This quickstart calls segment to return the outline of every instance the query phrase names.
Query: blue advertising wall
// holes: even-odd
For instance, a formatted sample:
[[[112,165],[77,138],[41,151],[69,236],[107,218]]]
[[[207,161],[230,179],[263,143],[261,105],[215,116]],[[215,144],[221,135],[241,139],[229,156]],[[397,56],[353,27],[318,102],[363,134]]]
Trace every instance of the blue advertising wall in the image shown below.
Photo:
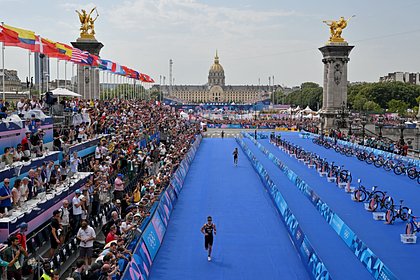
[[[384,279],[395,280],[397,278],[383,262],[379,258],[356,234],[350,227],[346,225],[342,219],[322,200],[316,192],[293,171],[289,168],[275,156],[271,153],[262,145],[256,141],[247,133],[241,133],[248,138],[282,171],[307,198],[311,202],[321,215],[341,238],[358,259],[375,279]]]
[[[313,279],[321,279],[325,280],[332,279],[325,265],[313,248],[307,237],[300,227],[298,222],[278,188],[270,178],[267,172],[261,163],[256,158],[241,139],[237,138],[238,143],[251,162],[258,175],[259,175],[264,185],[268,191],[288,231],[290,237],[301,258],[304,265]]]
[[[151,267],[163,240],[168,224],[173,207],[177,200],[178,196],[182,189],[185,177],[188,172],[191,163],[200,144],[202,138],[200,134],[196,139],[189,151],[179,166],[177,170],[173,175],[167,189],[161,194],[159,202],[155,203],[154,208],[152,208],[150,219],[144,223],[143,233],[130,244],[128,248],[133,250],[133,255],[129,263],[120,265],[124,272],[119,279],[129,280],[134,279],[148,279]]]

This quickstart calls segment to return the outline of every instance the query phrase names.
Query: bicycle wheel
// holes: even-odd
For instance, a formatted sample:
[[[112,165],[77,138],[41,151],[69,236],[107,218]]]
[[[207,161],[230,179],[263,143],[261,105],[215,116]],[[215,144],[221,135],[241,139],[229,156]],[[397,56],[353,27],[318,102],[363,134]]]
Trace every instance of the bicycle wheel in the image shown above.
[[[372,164],[373,162],[373,161],[372,157],[368,156],[366,159],[366,163],[368,164]]]
[[[417,183],[420,184],[420,174],[419,172],[417,179]]]
[[[384,208],[386,209],[390,209],[391,205],[393,205],[393,198],[389,196],[387,196],[386,198],[385,196]]]
[[[389,209],[386,212],[385,219],[387,224],[389,224],[393,223],[394,219],[395,219],[394,212],[393,210]]]
[[[365,200],[367,196],[366,192],[361,190],[357,190],[354,192],[354,196],[355,198],[358,202],[362,202],[365,201]]]
[[[380,168],[383,164],[382,160],[380,159],[374,161],[374,166],[378,168]]]
[[[407,221],[407,220],[409,217],[409,208],[407,207],[402,207],[401,211],[400,212],[400,216],[401,220],[406,221]]]
[[[396,166],[394,169],[394,173],[397,175],[401,175],[403,172],[403,170],[401,166]]]
[[[407,173],[407,174],[409,178],[415,180],[418,175],[418,174],[415,168],[410,168]]]
[[[411,234],[409,235],[413,234],[414,230],[412,225],[411,223],[407,223],[406,226],[406,227],[405,233],[407,234]]]
[[[386,171],[390,171],[392,168],[392,163],[388,161],[387,163],[383,165],[383,167]]]

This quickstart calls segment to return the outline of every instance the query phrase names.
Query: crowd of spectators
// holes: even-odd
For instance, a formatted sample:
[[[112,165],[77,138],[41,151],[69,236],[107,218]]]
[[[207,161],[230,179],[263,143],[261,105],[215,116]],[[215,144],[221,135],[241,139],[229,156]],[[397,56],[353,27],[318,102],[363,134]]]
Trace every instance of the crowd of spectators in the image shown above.
[[[101,276],[106,278],[118,273],[118,260],[130,258],[131,253],[125,249],[125,245],[149,213],[150,208],[167,186],[172,175],[189,149],[199,131],[199,125],[181,118],[178,113],[168,107],[153,102],[120,100],[115,99],[106,101],[85,102],[77,101],[78,111],[88,115],[87,121],[73,127],[62,127],[54,130],[55,149],[64,151],[65,156],[60,163],[46,162],[37,168],[30,171],[27,177],[15,180],[13,188],[9,187],[10,179],[6,178],[0,190],[0,212],[6,212],[13,207],[18,207],[42,191],[52,189],[63,181],[71,173],[77,173],[82,160],[76,153],[69,155],[65,150],[71,145],[101,135],[106,135],[99,142],[86,167],[92,174],[81,188],[76,191],[71,201],[63,200],[61,209],[54,211],[50,226],[50,241],[51,247],[46,258],[52,258],[60,247],[74,235],[79,240],[80,258],[72,275],[73,279],[97,279]],[[98,215],[105,204],[111,204],[111,210],[108,216],[103,218],[102,234],[106,242],[105,249],[96,257],[94,253],[94,245],[99,237],[88,221]],[[47,267],[44,272],[50,277],[55,277]]]

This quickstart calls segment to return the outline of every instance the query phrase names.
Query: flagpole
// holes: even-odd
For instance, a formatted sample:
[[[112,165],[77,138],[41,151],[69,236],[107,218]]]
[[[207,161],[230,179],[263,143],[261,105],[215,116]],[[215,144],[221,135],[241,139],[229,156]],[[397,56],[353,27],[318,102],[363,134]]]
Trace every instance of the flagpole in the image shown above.
[[[59,88],[59,60],[57,57],[57,80],[56,87]]]
[[[64,73],[64,88],[67,89],[67,61],[65,61],[64,66],[65,64]]]
[[[5,58],[4,54],[5,50],[5,44],[6,43],[2,42],[2,98],[4,103],[6,102],[5,91]],[[1,22],[2,27],[4,24],[4,22]]]
[[[28,76],[29,86],[29,98],[31,98],[31,86],[30,82],[31,76],[31,52],[29,49],[28,54],[28,67],[29,65],[28,73],[29,71],[28,75],[30,76]]]

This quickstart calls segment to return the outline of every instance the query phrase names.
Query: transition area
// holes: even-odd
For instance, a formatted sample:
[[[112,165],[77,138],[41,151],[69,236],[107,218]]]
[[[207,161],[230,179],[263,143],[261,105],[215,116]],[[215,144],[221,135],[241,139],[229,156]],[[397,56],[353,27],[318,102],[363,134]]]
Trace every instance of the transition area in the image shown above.
[[[160,279],[202,279],[311,279],[302,262],[273,203],[256,172],[234,139],[213,139],[205,138],[202,142],[185,180],[184,186],[171,217],[169,225],[161,247],[154,262],[149,279],[155,280]],[[213,221],[217,227],[217,234],[214,241],[213,260],[208,262],[204,245],[204,239],[200,231],[201,226],[205,223],[208,215],[213,216]],[[234,167],[232,153],[236,146],[239,150],[239,165]]]

